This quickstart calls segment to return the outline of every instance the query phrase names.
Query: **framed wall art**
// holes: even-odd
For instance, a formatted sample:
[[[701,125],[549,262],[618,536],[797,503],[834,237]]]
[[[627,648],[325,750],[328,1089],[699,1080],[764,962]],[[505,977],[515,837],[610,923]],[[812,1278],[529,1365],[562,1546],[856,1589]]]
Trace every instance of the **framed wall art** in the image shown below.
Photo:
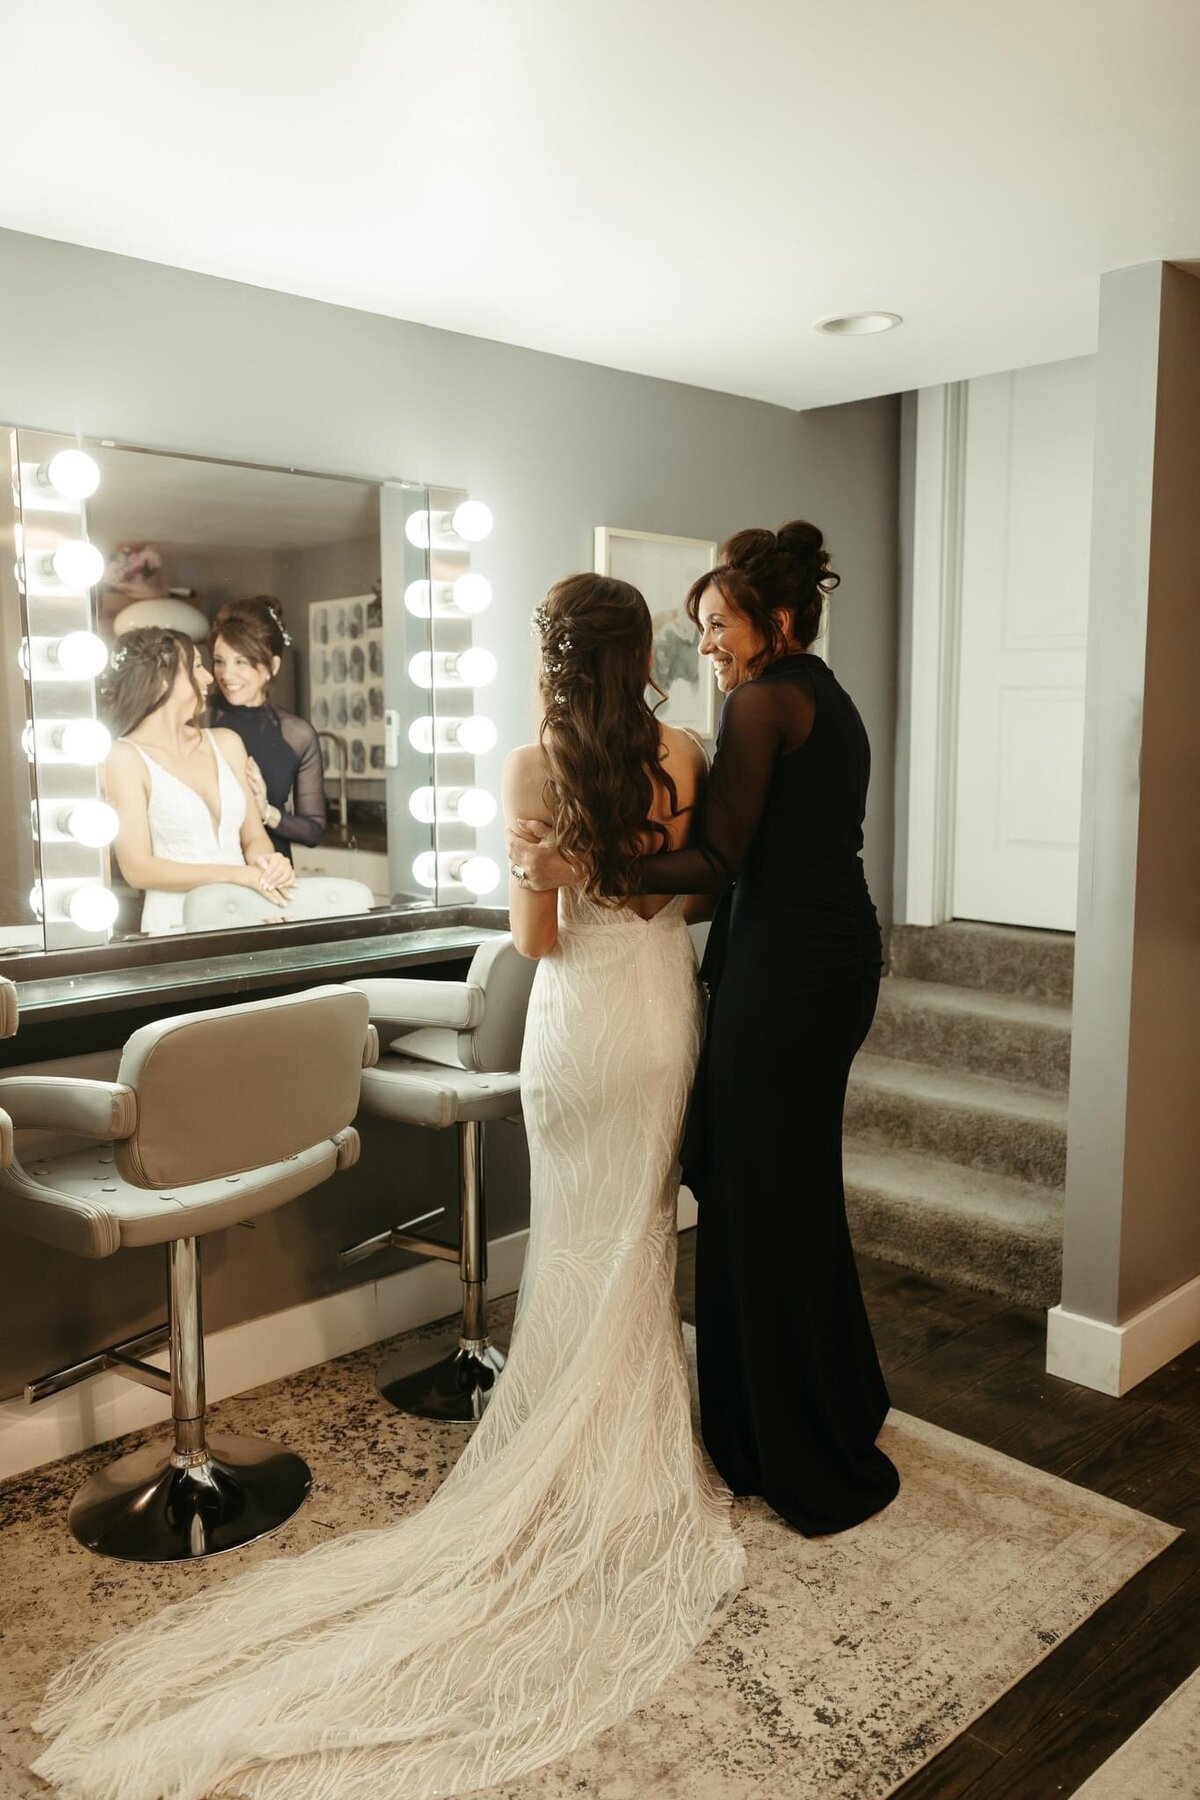
[[[345,741],[348,774],[352,777],[382,779],[384,772],[384,717],[383,638],[379,599],[371,594],[314,602],[309,604],[309,652],[310,720],[317,730],[335,733]],[[330,746],[324,741],[322,749],[327,774],[331,769]]]
[[[698,654],[698,634],[683,607],[692,583],[715,565],[716,542],[605,526],[595,528],[595,570],[631,583],[645,596],[654,624],[654,678],[669,696],[657,715],[665,723],[688,729],[707,739],[714,735],[715,685],[709,662]]]

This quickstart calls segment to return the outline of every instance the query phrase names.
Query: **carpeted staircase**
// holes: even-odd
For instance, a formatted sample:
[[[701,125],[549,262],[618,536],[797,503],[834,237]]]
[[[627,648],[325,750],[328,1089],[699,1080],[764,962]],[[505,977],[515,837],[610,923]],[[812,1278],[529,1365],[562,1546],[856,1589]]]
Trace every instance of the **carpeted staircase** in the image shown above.
[[[891,971],[883,982],[875,1024],[852,1073],[846,1112],[845,1174],[849,1216],[857,1249],[916,1270],[1043,1307],[1059,1300],[1071,1025],[1070,1005],[1074,941],[1071,935],[955,921],[935,928],[897,927],[893,933]]]

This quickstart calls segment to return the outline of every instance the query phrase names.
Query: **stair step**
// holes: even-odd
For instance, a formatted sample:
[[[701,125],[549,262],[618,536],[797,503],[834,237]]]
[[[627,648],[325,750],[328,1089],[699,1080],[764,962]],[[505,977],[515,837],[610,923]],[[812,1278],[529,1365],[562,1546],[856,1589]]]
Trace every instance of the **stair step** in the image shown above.
[[[1050,1306],[1060,1299],[1063,1196],[1054,1190],[905,1151],[847,1140],[843,1149],[848,1217],[857,1250],[934,1277],[1006,1296],[1023,1305]]]
[[[1026,998],[890,975],[881,983],[878,1010],[866,1047],[872,1053],[1052,1090],[1065,1090],[1068,1085],[1071,1037],[1071,1010],[1064,1002]]]
[[[1072,998],[1074,934],[964,921],[953,921],[935,927],[896,926],[890,938],[890,965],[892,973],[909,978],[1026,997],[1068,1001]]]
[[[932,1155],[945,1161],[987,1171],[1045,1187],[1061,1188],[1065,1181],[1067,1122],[1066,1094],[919,1063],[864,1053],[854,1063],[846,1104],[846,1130],[859,1141]]]

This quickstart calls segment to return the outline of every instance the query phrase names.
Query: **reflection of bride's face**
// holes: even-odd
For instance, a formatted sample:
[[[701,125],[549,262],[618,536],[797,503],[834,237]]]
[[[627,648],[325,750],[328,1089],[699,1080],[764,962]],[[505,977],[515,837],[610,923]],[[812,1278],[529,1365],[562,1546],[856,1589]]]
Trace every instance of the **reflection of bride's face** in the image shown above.
[[[203,703],[214,678],[204,666],[199,649],[194,649],[191,674],[183,667],[177,670],[172,689],[171,702],[186,714],[195,710],[195,692],[193,680]]]
[[[235,650],[219,635],[213,647],[213,675],[222,694],[232,705],[261,706],[273,671],[267,666],[256,664]]]

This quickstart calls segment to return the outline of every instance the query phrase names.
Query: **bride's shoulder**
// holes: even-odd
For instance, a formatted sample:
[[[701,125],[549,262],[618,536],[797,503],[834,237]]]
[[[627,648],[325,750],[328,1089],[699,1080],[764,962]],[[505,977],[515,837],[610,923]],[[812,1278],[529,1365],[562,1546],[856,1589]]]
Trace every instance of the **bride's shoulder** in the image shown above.
[[[516,747],[509,751],[504,760],[502,771],[502,788],[507,808],[515,815],[532,816],[535,810],[543,806],[545,786],[550,773],[543,747],[537,742]]]
[[[505,756],[503,768],[514,775],[521,776],[543,772],[548,768],[544,750],[540,743],[534,742],[513,748]]]
[[[668,758],[679,762],[685,766],[707,769],[709,762],[709,753],[703,742],[697,734],[685,728],[662,724],[660,729],[665,750]]]

